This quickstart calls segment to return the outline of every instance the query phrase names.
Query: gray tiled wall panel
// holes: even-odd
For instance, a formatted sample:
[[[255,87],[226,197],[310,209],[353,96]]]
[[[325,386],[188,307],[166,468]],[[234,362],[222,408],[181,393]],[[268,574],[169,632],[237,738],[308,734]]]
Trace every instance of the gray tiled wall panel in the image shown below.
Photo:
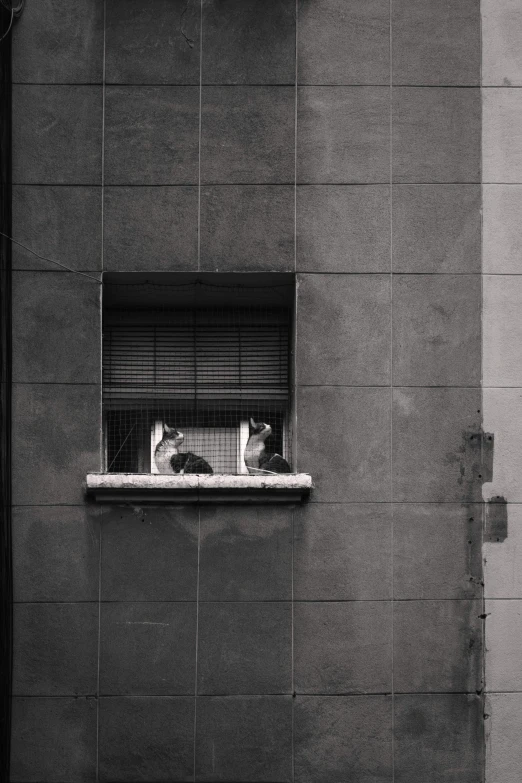
[[[336,185],[298,185],[296,197],[297,270],[301,272],[332,273],[390,272],[390,240],[391,232],[390,209],[390,186],[385,184],[364,186]]]
[[[200,514],[200,527],[199,595],[200,601],[261,601],[292,600],[292,532],[293,510],[268,505],[255,508],[245,506],[202,508]]]
[[[480,218],[481,190],[480,185],[393,185],[393,271],[399,273],[479,273],[481,266],[481,222]]]
[[[13,360],[12,374],[14,383],[78,383],[96,384],[101,381],[101,348],[99,335],[101,290],[100,275],[95,273],[92,279],[71,273],[18,271],[13,273],[13,336],[12,340]]]
[[[295,781],[299,783],[330,783],[334,780],[350,779],[364,781],[378,780],[390,783],[393,779],[392,744],[392,701],[390,696],[298,696],[295,708]]]
[[[481,667],[482,637],[481,600],[468,601],[450,600],[411,601],[399,601],[394,604],[394,687],[398,693],[457,692],[479,692],[482,686]]]
[[[137,781],[137,779],[159,781],[193,781],[194,747],[194,698],[150,697],[123,697],[105,698],[101,697],[99,712],[99,781]]]
[[[292,697],[256,696],[229,696],[225,697],[200,697],[197,701],[196,763],[196,781],[234,780],[255,783],[259,781],[278,781],[288,783],[292,782]]]
[[[297,140],[297,181],[302,184],[351,183],[384,183],[389,181],[389,146],[390,142],[389,89],[382,87],[299,87],[298,92]]]
[[[15,184],[47,184],[88,185],[101,184],[102,145],[102,113],[103,95],[101,86],[43,85],[14,85],[12,92],[12,136],[12,179]]]
[[[23,696],[85,696],[96,694],[97,684],[98,626],[98,602],[79,603],[20,603],[14,605],[13,694]]]
[[[408,503],[394,505],[393,511],[394,567],[394,595],[397,600],[430,599],[451,599],[480,598],[482,589],[481,582],[482,569],[481,548],[482,509],[480,504],[429,503],[425,504]]]
[[[336,386],[303,387],[297,389],[297,419],[298,423],[297,450],[299,470],[312,473],[316,487],[312,500],[332,502],[380,502],[390,500],[390,388],[360,388]]]
[[[196,270],[198,265],[198,190],[196,186],[182,186],[130,187],[105,187],[104,198],[104,267],[106,271],[187,271]]]
[[[274,86],[252,87],[209,87],[202,88],[201,127],[201,183],[206,184],[271,184],[290,183],[294,181],[294,136],[295,90],[291,87]]]
[[[145,601],[149,602],[172,601],[195,601],[197,596],[198,560],[198,514],[196,508],[144,506],[137,511],[123,506],[103,506],[100,515],[102,542],[101,569],[101,597],[103,601]]]
[[[100,187],[80,186],[21,186],[13,186],[12,215],[12,232],[15,239],[45,258],[40,258],[15,243],[12,247],[12,261],[14,270],[20,269],[48,271],[56,271],[60,268],[50,261],[56,261],[71,268],[87,271],[101,269],[101,229],[102,195]]]
[[[390,340],[391,304],[389,275],[356,275],[330,274],[307,275],[300,274],[297,280],[296,356],[297,378],[301,385],[384,386],[390,383]]]
[[[83,485],[86,473],[100,470],[100,416],[101,390],[98,385],[58,384],[14,384],[13,389],[13,423],[12,480],[13,504],[20,505],[82,504],[85,500]]]
[[[99,591],[100,513],[95,506],[28,506],[13,509],[12,535],[14,584],[14,601],[33,601],[59,602],[98,601]]]
[[[106,82],[110,84],[199,84],[200,68],[200,3],[195,0],[150,0],[145,4],[139,0],[110,0],[106,5],[105,62]]]
[[[173,185],[198,184],[198,135],[199,91],[197,87],[163,86],[159,87],[147,86],[119,87],[109,85],[106,89],[105,106],[105,185]]]
[[[478,0],[463,0],[449,4],[442,0],[394,0],[392,10],[393,80],[395,84],[421,85],[447,85],[478,86],[480,79],[480,4]]]
[[[295,0],[265,0],[261,3],[256,0],[235,0],[225,3],[217,3],[213,0],[203,0],[203,50],[202,79],[204,84],[295,84]]]
[[[392,167],[393,181],[397,183],[472,183],[480,181],[481,101],[480,89],[409,87],[395,87],[393,91],[393,144]]]
[[[395,275],[393,286],[393,382],[398,386],[479,386],[481,378],[481,279],[479,275]]]
[[[292,615],[290,602],[275,602],[243,603],[230,602],[226,603],[201,603],[199,607],[198,644],[198,694],[205,695],[250,694],[282,694],[291,692],[291,649]]]
[[[298,79],[300,84],[329,85],[385,85],[389,83],[390,55],[389,0],[353,0],[349,4],[342,0],[317,0],[313,2],[298,0]]]
[[[201,192],[201,236],[200,265],[202,270],[246,272],[269,271],[281,272],[294,270],[294,188],[290,185],[229,185],[225,186],[205,186]]]
[[[104,0],[55,0],[39,0],[31,3],[24,14],[13,24],[12,45],[13,49],[12,66],[12,79],[16,83],[101,83],[103,75]]]
[[[483,776],[483,729],[482,720],[483,706],[480,696],[451,694],[439,695],[396,695],[395,700],[394,733],[395,761],[395,779],[405,783],[415,783],[427,779],[434,783],[474,783]]]
[[[481,389],[446,388],[395,388],[393,394],[393,488],[395,501],[442,502],[481,502],[481,443],[478,435],[481,421]]]
[[[95,699],[75,698],[15,698],[13,700],[13,725],[11,751],[11,783],[24,783],[43,780],[55,783],[66,781],[73,783],[89,783],[96,777],[97,737],[97,707]]]
[[[105,695],[194,695],[196,628],[196,602],[128,602],[124,603],[102,603],[100,625],[100,694]]]
[[[391,599],[392,589],[391,548],[392,544],[392,521],[390,505],[384,503],[368,504],[311,504],[296,510],[294,522],[294,600],[320,601],[351,600],[382,600]]]
[[[294,609],[294,641],[295,685],[297,692],[307,694],[357,694],[390,692],[392,682],[392,626],[391,603],[386,601],[368,601],[328,602],[296,603]]]

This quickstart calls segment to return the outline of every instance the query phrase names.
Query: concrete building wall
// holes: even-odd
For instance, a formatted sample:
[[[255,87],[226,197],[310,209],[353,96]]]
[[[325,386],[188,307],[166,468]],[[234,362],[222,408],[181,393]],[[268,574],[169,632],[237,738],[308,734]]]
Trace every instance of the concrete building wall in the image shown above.
[[[393,0],[260,0],[184,2],[176,0],[29,0],[14,33],[14,236],[41,254],[97,279],[59,269],[14,246],[14,492],[15,630],[13,781],[235,780],[272,781],[435,781],[475,783],[482,775],[482,481],[485,475],[481,429],[480,96],[480,13],[478,0]],[[100,284],[101,271],[219,270],[224,271],[289,271],[297,273],[297,469],[312,473],[316,487],[310,502],[302,507],[100,507],[84,501],[84,474],[101,469]]]
[[[515,783],[522,778],[522,756],[518,740],[522,717],[522,667],[521,663],[522,611],[520,534],[522,519],[522,461],[520,445],[520,414],[522,406],[522,349],[521,344],[522,276],[520,212],[522,204],[522,142],[520,128],[522,117],[522,10],[517,2],[482,0],[483,53],[482,58],[483,130],[483,342],[484,426],[495,438],[492,480],[483,486],[488,516],[484,548],[484,570],[486,609],[486,665],[487,763],[486,780],[490,783]]]

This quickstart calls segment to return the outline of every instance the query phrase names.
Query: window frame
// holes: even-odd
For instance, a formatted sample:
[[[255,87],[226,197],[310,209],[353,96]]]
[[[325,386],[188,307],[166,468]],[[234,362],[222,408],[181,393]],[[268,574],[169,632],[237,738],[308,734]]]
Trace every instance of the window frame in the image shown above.
[[[296,471],[294,440],[293,436],[295,425],[295,343],[296,286],[295,275],[288,273],[250,273],[156,273],[152,274],[140,273],[104,273],[103,301],[105,305],[107,287],[113,285],[127,286],[152,284],[158,287],[165,286],[183,286],[201,282],[204,285],[228,287],[241,286],[252,292],[277,286],[286,286],[289,292],[287,303],[289,318],[288,380],[288,403],[281,435],[283,454],[293,468],[293,476]],[[249,434],[247,420],[241,420],[237,430],[237,451],[236,472],[216,474],[221,476],[248,475],[249,471],[244,463],[243,454]],[[159,435],[162,419],[158,417],[151,421],[150,450],[144,445],[145,450],[149,452],[144,460],[146,466],[150,460],[149,472],[139,475],[160,475],[154,464],[154,441]],[[107,411],[103,405],[102,429],[103,433],[103,473],[111,474],[109,462]],[[111,309],[110,305],[101,309],[103,314]]]

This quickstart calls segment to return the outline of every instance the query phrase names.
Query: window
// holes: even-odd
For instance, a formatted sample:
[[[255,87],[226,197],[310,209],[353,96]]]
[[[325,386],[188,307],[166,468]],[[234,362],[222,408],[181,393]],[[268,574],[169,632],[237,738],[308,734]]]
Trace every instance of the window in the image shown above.
[[[294,287],[292,276],[255,274],[223,275],[158,274],[150,276],[135,274],[105,274],[103,326],[103,395],[105,470],[110,473],[137,473],[180,472],[228,474],[256,473],[256,469],[245,465],[244,454],[254,424],[267,423],[272,431],[265,444],[265,453],[278,453],[291,467],[291,352]],[[161,462],[155,450],[169,439],[168,464]],[[171,462],[172,449],[180,455]]]

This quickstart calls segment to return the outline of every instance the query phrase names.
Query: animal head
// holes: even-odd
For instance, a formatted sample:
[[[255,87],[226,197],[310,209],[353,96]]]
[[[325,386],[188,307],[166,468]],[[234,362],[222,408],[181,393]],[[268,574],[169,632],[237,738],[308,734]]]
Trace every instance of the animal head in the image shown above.
[[[270,425],[265,423],[256,423],[253,418],[250,419],[251,433],[251,438],[255,438],[257,440],[264,441],[272,434],[272,429]]]
[[[171,441],[173,445],[177,447],[183,442],[184,438],[184,434],[175,428],[170,428],[168,425],[164,424],[163,429],[163,440]]]

